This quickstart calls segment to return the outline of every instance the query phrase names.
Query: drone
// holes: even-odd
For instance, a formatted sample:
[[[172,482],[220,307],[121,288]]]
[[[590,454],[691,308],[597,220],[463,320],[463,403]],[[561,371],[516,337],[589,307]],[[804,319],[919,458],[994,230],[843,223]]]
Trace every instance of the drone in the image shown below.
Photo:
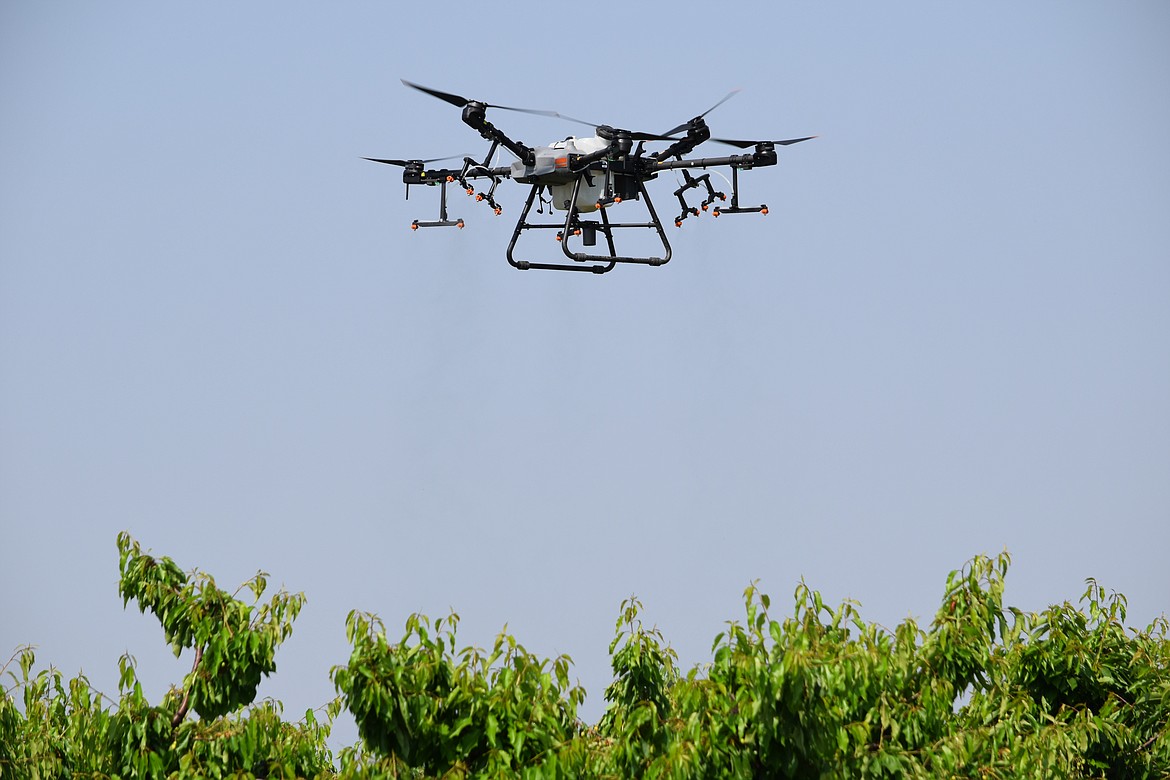
[[[740,91],[735,89],[700,115],[663,133],[633,131],[585,121],[551,111],[496,105],[401,80],[404,85],[462,109],[462,121],[491,144],[482,161],[466,155],[458,167],[428,168],[429,164],[458,159],[458,156],[426,159],[362,159],[402,167],[407,200],[412,184],[439,188],[439,219],[412,221],[410,229],[466,226],[463,220],[448,217],[447,186],[456,184],[499,216],[503,211],[495,196],[497,187],[506,179],[531,187],[505,254],[510,265],[519,270],[539,269],[606,273],[620,264],[662,266],[671,260],[671,245],[645,185],[664,171],[681,170],[682,183],[674,192],[682,210],[674,220],[675,227],[709,209],[714,216],[768,212],[768,205],[740,206],[739,172],[777,164],[776,147],[799,143],[817,136],[778,140],[744,140],[713,138],[704,117]],[[548,116],[593,127],[593,136],[569,138],[534,148],[510,137],[486,119],[488,109]],[[553,230],[565,259],[545,263],[515,257],[520,236],[529,230]],[[622,255],[617,250],[614,234],[622,230],[654,230],[663,250],[651,256]],[[611,209],[640,200],[649,216],[642,221],[620,222],[610,220]],[[726,202],[728,196],[714,187],[709,172],[693,176],[692,169],[730,168],[730,206],[713,205]],[[707,140],[746,151],[722,157],[685,158]],[[491,165],[501,147],[517,158],[509,165]],[[647,151],[646,144],[668,144],[658,151]],[[555,211],[564,211],[564,218],[550,220]],[[604,247],[598,248],[598,234],[604,239]]]

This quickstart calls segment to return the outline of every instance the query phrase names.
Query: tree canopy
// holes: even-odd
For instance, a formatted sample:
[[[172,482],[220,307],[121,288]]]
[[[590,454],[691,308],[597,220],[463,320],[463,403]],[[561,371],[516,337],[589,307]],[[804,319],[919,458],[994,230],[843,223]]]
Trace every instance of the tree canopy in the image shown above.
[[[502,631],[489,651],[458,644],[458,617],[408,616],[402,634],[390,634],[378,616],[354,611],[345,622],[352,655],[329,672],[339,696],[295,721],[286,719],[279,701],[255,701],[260,680],[276,671],[275,651],[288,636],[306,597],[281,590],[264,601],[268,577],[261,571],[233,594],[220,589],[208,574],[183,570],[167,557],[154,558],[125,533],[118,535],[121,597],[156,616],[175,655],[191,651],[192,670],[157,703],[147,702],[130,656],[122,656],[117,698],[98,693],[83,675],[68,679],[53,666],[37,671],[33,648],[20,648],[4,667],[4,694],[0,702],[0,778],[97,777],[144,778],[243,777],[804,778],[1073,777],[1140,778],[1170,776],[1170,646],[1165,615],[1143,630],[1126,627],[1126,600],[1090,579],[1081,598],[1033,614],[1002,604],[1010,556],[976,557],[948,576],[939,609],[926,629],[908,618],[891,631],[864,619],[853,601],[831,606],[801,581],[789,612],[774,618],[771,598],[752,584],[744,593],[744,616],[714,636],[711,660],[684,672],[661,632],[644,624],[637,599],[622,604],[610,648],[614,678],[604,693],[608,709],[594,726],[577,716],[586,691],[572,682],[570,658],[539,659]],[[360,743],[333,753],[326,744],[332,724],[344,708],[356,720]]]

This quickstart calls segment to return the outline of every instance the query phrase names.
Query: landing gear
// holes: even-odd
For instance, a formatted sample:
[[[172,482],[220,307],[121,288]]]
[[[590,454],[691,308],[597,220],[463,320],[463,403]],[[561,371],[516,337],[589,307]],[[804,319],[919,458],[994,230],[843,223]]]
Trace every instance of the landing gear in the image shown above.
[[[620,223],[610,222],[607,211],[610,203],[605,203],[597,210],[600,220],[583,220],[576,204],[584,175],[577,176],[564,223],[527,222],[528,217],[542,185],[533,184],[507,250],[507,261],[518,270],[540,269],[551,270],[584,271],[600,274],[610,271],[619,263],[659,266],[670,262],[671,249],[661,222],[642,182],[637,180],[637,193],[633,199],[644,199],[651,220],[644,222]],[[514,252],[521,233],[531,229],[555,229],[563,254],[574,263],[558,263],[536,262],[515,259]],[[614,231],[635,228],[655,230],[663,248],[663,255],[642,257],[619,255],[614,242]],[[584,247],[596,247],[598,232],[605,237],[608,254],[595,254],[573,251],[569,244],[569,238],[579,236]],[[614,198],[611,203],[620,202],[621,198]]]

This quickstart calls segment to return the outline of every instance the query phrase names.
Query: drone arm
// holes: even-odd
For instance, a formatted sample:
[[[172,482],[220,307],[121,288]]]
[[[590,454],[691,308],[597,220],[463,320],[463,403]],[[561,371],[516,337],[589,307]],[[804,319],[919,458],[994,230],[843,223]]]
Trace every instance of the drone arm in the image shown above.
[[[607,146],[595,152],[584,155],[575,155],[572,157],[570,170],[575,173],[584,171],[593,163],[607,158],[612,153],[616,146],[616,142],[611,140]]]
[[[498,216],[501,210],[492,197],[496,185],[501,179],[510,177],[511,173],[510,167],[485,168],[469,158],[465,158],[464,165],[461,169],[424,169],[421,161],[410,162],[404,167],[403,180],[406,185],[408,200],[410,185],[440,185],[440,202],[439,219],[432,221],[414,220],[411,226],[415,230],[421,227],[438,227],[453,226],[461,228],[465,225],[462,219],[450,220],[447,213],[447,183],[458,182],[466,187],[466,179],[490,178],[493,183],[486,196],[482,194],[477,200],[486,200]]]
[[[754,167],[775,165],[777,161],[774,144],[770,142],[762,142],[756,145],[755,153],[748,155],[736,155],[720,158],[707,158],[691,160],[658,161],[657,170],[681,169],[700,168],[714,167],[726,165],[731,168],[732,177],[731,208],[716,207],[712,213],[717,217],[721,214],[744,213],[769,213],[765,204],[755,207],[741,207],[739,203],[738,174],[741,169],[748,170]],[[683,200],[684,210],[683,215],[675,221],[678,226],[686,215],[686,206]],[[682,201],[680,188],[679,196]]]
[[[654,168],[655,170],[686,169],[716,167],[725,165],[737,169],[747,169],[777,164],[777,159],[774,150],[767,152],[759,152],[749,155],[737,155],[715,158],[686,159],[673,161],[667,160],[659,160]]]
[[[406,169],[403,174],[403,182],[408,185],[433,185],[453,181],[458,181],[461,177],[469,179],[510,177],[511,169],[508,165],[489,169],[481,166],[471,166],[465,173],[462,168],[448,169]]]
[[[535,163],[535,153],[532,148],[509,138],[486,119],[486,104],[471,102],[464,107],[462,119],[467,125],[478,131],[483,138],[499,144],[508,149],[526,164],[531,165]]]
[[[652,158],[662,161],[675,157],[681,157],[689,153],[702,142],[707,140],[712,136],[706,124],[701,122],[700,117],[700,124],[691,127],[686,137],[680,139],[662,151],[652,154]]]

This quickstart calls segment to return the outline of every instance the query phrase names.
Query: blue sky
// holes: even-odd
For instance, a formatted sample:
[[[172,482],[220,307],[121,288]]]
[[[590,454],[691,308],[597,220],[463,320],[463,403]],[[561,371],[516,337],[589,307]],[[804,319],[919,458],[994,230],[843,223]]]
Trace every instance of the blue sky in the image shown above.
[[[636,593],[687,666],[704,661],[723,621],[741,616],[741,590],[755,579],[782,609],[799,579],[890,627],[909,614],[928,622],[948,572],[977,553],[1012,552],[1008,600],[1026,610],[1080,595],[1087,576],[1128,595],[1134,625],[1166,611],[1170,589],[1170,166],[1170,11],[1163,3],[751,4],[648,3],[625,12],[519,4],[289,6],[275,3],[176,5],[9,2],[0,11],[0,648],[37,643],[42,659],[114,691],[117,656],[132,651],[154,696],[189,666],[169,655],[154,619],[123,610],[116,593],[118,530],[232,587],[261,568],[310,600],[262,693],[283,698],[292,713],[330,698],[329,667],[347,660],[343,618],[353,608],[376,612],[394,629],[412,612],[461,613],[463,640],[485,646],[505,623],[534,652],[572,654],[596,719],[608,679],[607,648],[621,599]],[[404,193],[397,170],[359,159],[485,152],[453,107],[401,86],[399,78],[500,104],[530,106],[656,132],[683,122],[738,86],[744,91],[707,117],[717,137],[820,137],[781,151],[780,165],[741,176],[745,202],[768,202],[770,215],[691,220],[670,234],[675,258],[664,268],[620,268],[606,276],[512,271],[503,256],[525,188],[501,186],[501,218],[457,193],[450,210],[468,229],[410,232],[409,222],[437,212],[433,191]],[[488,118],[528,144],[546,143],[579,130],[553,119],[495,112]],[[672,215],[670,176],[650,186],[662,214]]]

